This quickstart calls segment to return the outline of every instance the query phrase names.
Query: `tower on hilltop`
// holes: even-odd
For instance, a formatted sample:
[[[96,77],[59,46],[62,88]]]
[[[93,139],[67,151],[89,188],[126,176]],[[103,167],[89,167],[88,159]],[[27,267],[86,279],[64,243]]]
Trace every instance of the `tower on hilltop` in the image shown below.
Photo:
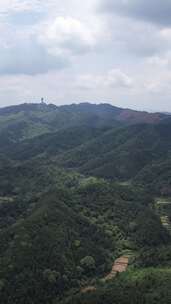
[[[45,104],[44,98],[42,96],[41,100],[41,104]]]

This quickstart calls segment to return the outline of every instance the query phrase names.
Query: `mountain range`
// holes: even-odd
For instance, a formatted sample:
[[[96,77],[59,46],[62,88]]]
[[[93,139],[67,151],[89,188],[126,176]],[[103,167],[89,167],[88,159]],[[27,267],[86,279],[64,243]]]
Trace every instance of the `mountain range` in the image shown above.
[[[161,113],[150,113],[118,108],[110,105],[111,104],[102,104],[98,105],[86,103],[78,104],[79,105],[74,104],[67,106],[62,106],[58,107],[51,104],[47,105],[44,103],[39,104],[23,104],[16,106],[12,106],[0,109],[0,124],[1,132],[6,131],[13,141],[29,138],[49,132],[52,132],[66,128],[82,125],[96,127],[113,127],[117,125],[124,125],[140,123],[157,123],[160,121],[165,120],[168,116]],[[17,132],[13,134],[14,130]]]
[[[43,157],[56,163],[57,166],[67,169],[77,170],[79,173],[104,178],[122,181],[126,181],[130,180],[143,182],[147,179],[146,174],[148,171],[148,186],[154,191],[171,193],[170,180],[168,183],[168,176],[171,169],[170,151],[171,147],[170,135],[171,133],[171,121],[170,116],[158,113],[153,113],[141,112],[114,107],[108,104],[97,105],[85,103],[84,104],[64,106],[58,107],[54,105],[48,105],[44,104],[26,104],[5,108],[0,110],[0,137],[1,143],[0,152],[12,159],[20,161],[39,157]]]
[[[171,281],[171,236],[168,227],[171,220],[170,195],[171,197],[171,119],[169,114],[142,112],[118,108],[108,104],[75,104],[58,107],[52,104],[23,104],[0,109],[0,294],[2,303],[15,304],[70,304],[74,303],[83,304],[124,304],[128,303],[137,304],[141,303],[150,304],[162,303],[169,304],[171,294],[169,288]],[[110,271],[115,258],[128,254],[130,264],[128,272],[120,275],[110,282],[100,281]],[[87,286],[96,286],[93,293],[82,294],[81,290]],[[159,196],[165,201],[160,204],[155,203]],[[163,219],[167,219],[167,223],[163,224]]]

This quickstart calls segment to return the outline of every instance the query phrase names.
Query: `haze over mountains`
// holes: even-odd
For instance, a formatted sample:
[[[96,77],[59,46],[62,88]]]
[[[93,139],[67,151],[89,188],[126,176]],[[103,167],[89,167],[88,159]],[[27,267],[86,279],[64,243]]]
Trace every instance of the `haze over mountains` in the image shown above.
[[[125,304],[131,300],[133,304],[144,304],[170,303],[171,265],[171,239],[169,227],[171,219],[170,199],[171,191],[171,117],[166,114],[141,112],[114,107],[108,104],[97,105],[86,103],[58,107],[52,104],[23,104],[0,109],[0,295],[3,303],[14,304],[66,304],[103,304]],[[120,274],[110,282],[99,281],[109,273],[116,258],[128,254],[130,263],[127,274]],[[94,293],[82,294],[81,289],[90,286],[96,286]],[[168,201],[163,204],[156,203],[156,197],[162,197]],[[167,225],[163,225],[163,218],[167,220]]]

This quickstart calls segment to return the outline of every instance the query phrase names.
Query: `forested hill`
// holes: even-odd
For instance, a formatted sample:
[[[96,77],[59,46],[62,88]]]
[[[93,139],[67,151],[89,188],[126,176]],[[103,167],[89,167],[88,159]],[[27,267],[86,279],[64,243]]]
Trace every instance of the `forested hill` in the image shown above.
[[[16,106],[12,106],[0,109],[0,139],[7,144],[11,141],[16,142],[23,139],[32,138],[38,135],[44,134],[48,132],[53,132],[65,128],[83,125],[91,127],[114,127],[119,125],[123,125],[139,123],[157,123],[162,120],[167,118],[167,115],[156,113],[152,114],[114,107],[108,104],[102,104],[98,105],[86,103],[58,107],[52,104],[47,105],[44,103],[39,104],[23,104]]]
[[[170,115],[155,113],[140,112],[131,110],[118,108],[108,104],[102,104],[98,105],[86,103],[62,106],[58,107],[52,104],[40,103],[42,104],[23,104],[0,109],[0,147],[1,159],[5,157],[14,161],[25,161],[35,158],[43,157],[54,162],[56,166],[67,169],[77,170],[80,173],[122,182],[131,181],[147,186],[150,191],[166,194],[171,192],[170,180],[171,164],[171,159],[170,155],[171,147],[171,120]]]
[[[170,303],[169,287],[171,280],[171,235],[161,219],[161,214],[167,217],[167,224],[171,219],[171,212],[169,196],[171,192],[171,121],[169,115],[140,112],[118,108],[107,104],[95,105],[86,103],[59,107],[43,104],[25,104],[0,109],[0,297],[3,304],[62,304],[66,303],[91,304],[124,304],[129,303],[136,304],[143,303],[147,304]],[[119,275],[109,283],[100,281],[111,271],[114,260],[123,255],[129,255],[128,273]],[[94,293],[82,294],[81,290],[88,286],[96,286]],[[167,196],[167,205],[163,199],[160,205],[156,205],[155,197],[162,195]]]
[[[27,104],[6,108],[0,110],[0,138],[1,142],[0,151],[6,157],[15,161],[25,161],[35,158],[43,157],[54,162],[59,167],[75,170],[80,173],[122,182],[130,180],[148,187],[150,191],[161,193],[171,193],[170,179],[171,165],[170,155],[171,145],[171,120],[169,115],[159,114],[152,114],[121,109],[107,104],[97,105],[84,103],[84,104],[57,107],[53,105],[39,104]],[[125,120],[121,119],[125,114]],[[129,111],[132,116],[127,115]]]

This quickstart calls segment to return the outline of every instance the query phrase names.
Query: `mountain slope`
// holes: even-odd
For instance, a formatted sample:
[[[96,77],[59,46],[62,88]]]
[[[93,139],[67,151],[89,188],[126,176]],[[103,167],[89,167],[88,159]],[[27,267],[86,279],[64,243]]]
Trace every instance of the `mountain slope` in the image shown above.
[[[79,127],[74,127],[60,130],[56,132],[53,132],[34,137],[35,138],[24,140],[19,143],[8,143],[8,145],[3,145],[0,147],[0,151],[4,153],[13,159],[23,160],[27,160],[33,157],[36,157],[42,155],[46,157],[52,157],[54,156],[70,150],[79,146],[85,142],[87,142],[92,139],[97,137],[107,130],[105,129],[90,127],[81,126]]]
[[[129,303],[134,304],[169,304],[171,296],[170,286],[171,282],[171,268],[160,268],[158,269],[152,268],[148,269],[143,269],[140,271],[130,271],[126,274],[123,274],[117,278],[117,279],[102,286],[102,285],[97,286],[97,288],[94,292],[77,294],[76,296],[74,295],[62,303],[67,304],[101,304],[105,303],[110,304],[116,303],[117,304],[125,304]],[[58,302],[54,303],[57,304]]]
[[[61,120],[54,120],[50,130],[39,136],[38,134],[31,139],[27,138],[21,140],[21,135],[23,131],[23,123],[18,122],[17,128],[12,126],[12,131],[7,128],[1,130],[0,135],[1,142],[0,151],[7,157],[16,161],[26,161],[32,158],[43,158],[51,160],[58,166],[68,169],[76,170],[84,174],[122,181],[133,179],[138,181],[145,186],[147,183],[152,185],[149,189],[154,190],[159,189],[159,193],[169,192],[171,182],[170,175],[171,170],[169,165],[170,161],[171,143],[171,120],[166,116],[161,116],[162,120],[157,123],[136,124],[122,125],[116,124],[116,120],[119,115],[123,114],[125,110],[113,107],[109,105],[98,105],[82,104],[68,106],[56,107],[52,105],[22,105],[17,107],[14,112],[22,110],[26,112],[34,111],[34,115],[40,114],[40,108],[46,120],[47,110],[56,117],[57,113],[63,120],[65,114],[68,118],[67,122],[61,125],[59,130],[54,131],[58,123],[60,124]],[[161,175],[159,183],[156,175],[163,170],[164,171]],[[138,117],[144,113],[132,111]],[[154,177],[153,168],[156,173],[154,183],[151,179]],[[163,163],[168,164],[167,175],[165,169],[167,165]],[[15,109],[8,109],[7,114]],[[94,114],[97,119],[93,120]],[[73,125],[69,126],[72,120]]]
[[[2,216],[0,220],[1,227],[0,236],[0,282],[1,302],[6,303],[23,303],[28,304],[33,303],[54,303],[55,299],[61,300],[74,288],[78,290],[92,279],[103,277],[109,270],[114,259],[126,249],[132,249],[138,251],[143,248],[155,248],[171,242],[168,233],[162,226],[157,216],[151,212],[151,199],[142,192],[116,186],[101,180],[93,179],[80,179],[76,187],[67,188],[54,182],[48,192],[44,194],[44,185],[41,184],[42,195],[37,200],[34,193],[27,189],[22,197],[22,183],[19,195],[13,202],[1,202],[0,207]],[[11,221],[4,224],[4,220],[10,215]],[[32,176],[27,176],[25,182],[30,183]],[[30,198],[26,202],[25,197],[28,193]],[[5,208],[9,208],[5,217]],[[37,180],[35,176],[34,180],[35,184]]]
[[[155,113],[153,114],[118,108],[107,104],[96,105],[94,104],[84,103],[77,105],[76,104],[58,107],[52,104],[48,105],[43,103],[39,104],[23,104],[0,109],[0,139],[4,144],[8,144],[12,142],[16,142],[50,132],[54,132],[60,129],[78,126],[90,126],[95,128],[112,127],[123,125],[141,123],[156,123],[167,118],[167,115]]]
[[[109,303],[128,303],[128,299],[133,304],[146,303],[169,303],[170,265],[170,257],[171,237],[169,231],[163,226],[152,196],[161,192],[166,194],[170,188],[171,180],[170,154],[171,150],[171,122],[168,116],[120,109],[109,105],[92,105],[86,104],[57,107],[53,105],[37,104],[26,104],[0,110],[0,280],[0,294],[2,303],[17,304],[92,303],[96,304]],[[130,266],[126,275],[117,276],[113,282],[103,284],[98,281],[109,273],[116,257],[131,253]],[[94,294],[79,294],[80,289],[89,286],[98,286]],[[155,270],[148,267],[156,267]]]
[[[106,106],[84,105],[80,105],[66,106],[58,107],[54,105],[38,104],[24,104],[22,105],[16,106],[0,109],[0,135],[1,141],[5,139],[11,142],[16,142],[25,139],[30,138],[49,132],[53,132],[64,128],[78,126],[87,126],[98,127],[109,126],[118,124],[115,119],[116,112],[119,111],[117,108],[110,106],[104,105]]]
[[[126,180],[134,177],[147,165],[167,159],[169,157],[171,149],[171,124],[163,124],[161,123],[156,125],[136,125],[118,129],[113,129],[102,134],[96,139],[84,144],[77,148],[63,154],[60,159],[62,165],[68,168],[75,168],[84,173],[89,174],[93,174],[101,177]]]

